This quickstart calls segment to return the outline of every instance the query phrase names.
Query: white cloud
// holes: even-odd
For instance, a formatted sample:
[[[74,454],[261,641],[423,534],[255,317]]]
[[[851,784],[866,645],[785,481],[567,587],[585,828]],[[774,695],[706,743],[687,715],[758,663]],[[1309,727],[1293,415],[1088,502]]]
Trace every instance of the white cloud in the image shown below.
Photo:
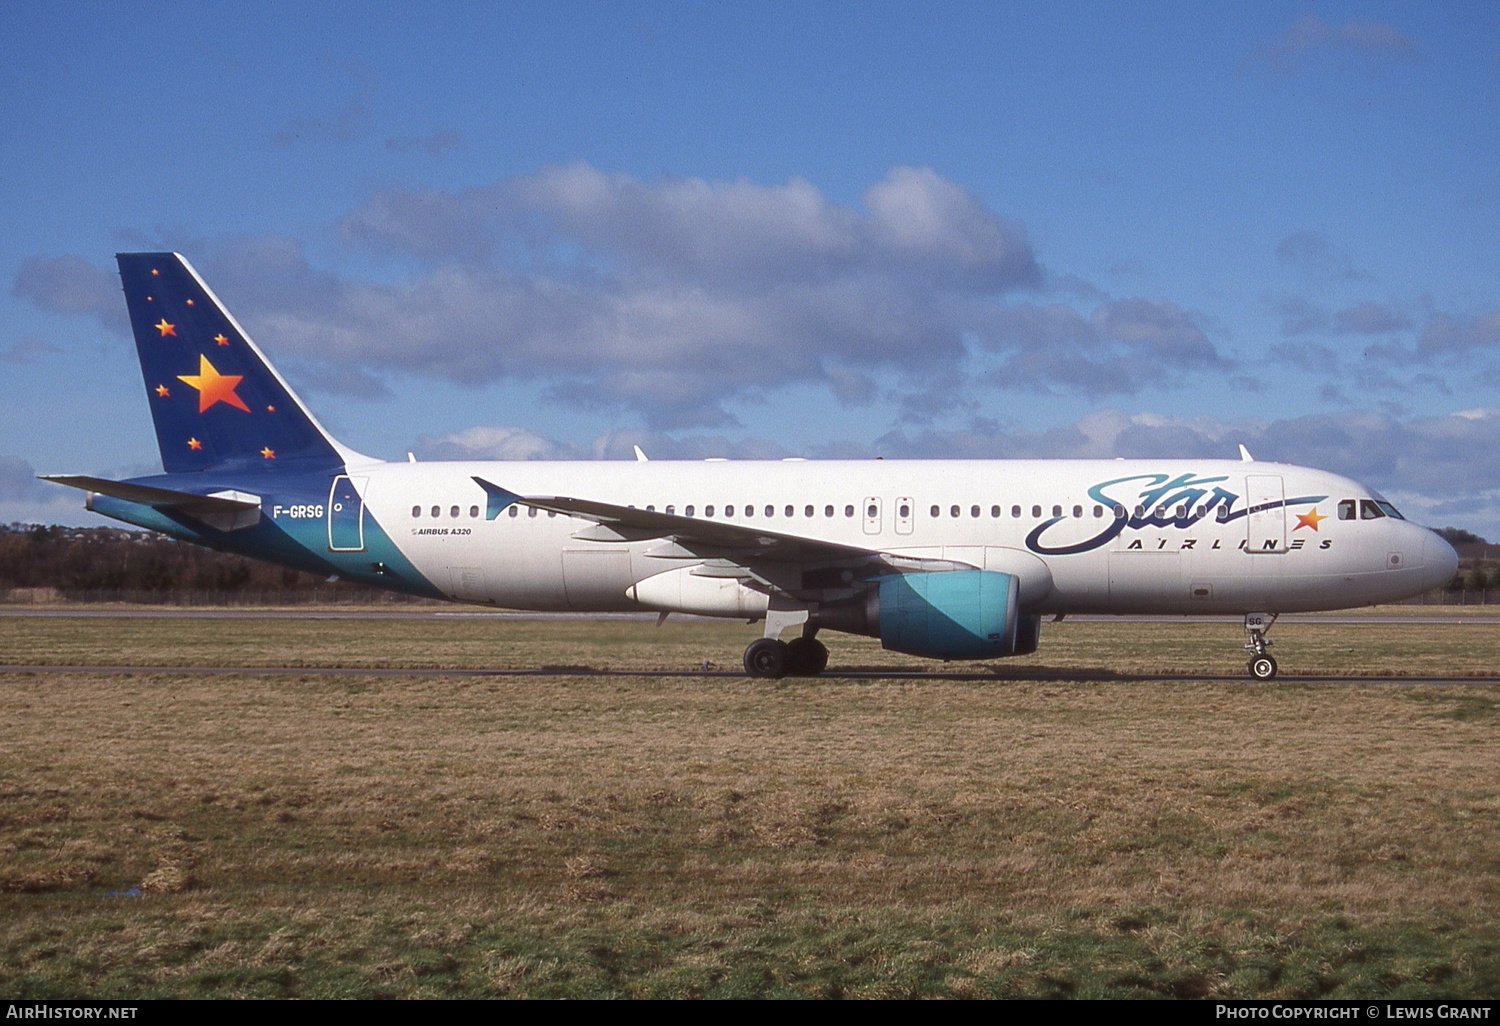
[[[1334,331],[1339,334],[1385,334],[1408,330],[1413,326],[1410,319],[1403,313],[1386,304],[1375,302],[1364,302],[1338,312],[1335,316]]]
[[[549,460],[580,459],[585,455],[574,446],[553,440],[523,428],[510,426],[475,426],[441,436],[421,436],[413,450],[424,459],[441,460]]]
[[[79,256],[35,257],[24,260],[19,268],[11,290],[12,295],[29,301],[41,309],[68,314],[85,314],[95,317],[112,329],[128,333],[128,321],[121,295],[118,276],[110,271],[98,268]]]
[[[84,493],[75,489],[38,480],[35,468],[27,461],[18,457],[0,455],[0,523],[85,524],[100,524],[104,519],[84,509]]]
[[[1330,24],[1311,13],[1305,13],[1277,38],[1256,51],[1251,59],[1283,74],[1296,74],[1305,60],[1340,54],[1357,56],[1369,60],[1391,63],[1406,63],[1416,58],[1416,48],[1412,42],[1391,25],[1354,18],[1338,25]]]
[[[860,205],[835,203],[802,178],[776,185],[667,176],[642,180],[577,162],[462,190],[382,190],[337,222],[336,232],[365,274],[313,267],[300,241],[277,235],[176,241],[261,343],[312,388],[377,399],[401,376],[429,377],[479,387],[499,381],[527,381],[549,400],[634,414],[649,431],[725,430],[736,425],[732,410],[796,387],[849,406],[888,401],[907,425],[952,423],[982,407],[986,390],[1114,399],[1211,379],[1234,388],[1237,365],[1218,351],[1207,317],[1161,295],[1109,296],[1066,275],[1044,273],[1023,228],[995,212],[980,197],[929,169],[897,167],[866,189]],[[1428,352],[1459,360],[1500,340],[1500,310],[1469,318],[1432,314],[1417,347],[1416,330],[1395,305],[1367,301],[1335,312],[1292,299],[1281,308],[1287,335],[1384,335],[1363,360],[1402,363]],[[73,256],[25,261],[12,290],[47,311],[90,315],[124,330],[116,275]],[[1348,259],[1312,232],[1283,239],[1282,258],[1322,273],[1349,276]],[[1389,392],[1400,384],[1367,368],[1353,383]],[[1282,358],[1310,362],[1305,351],[1281,347]],[[1346,366],[1359,359],[1344,346],[1336,354]]]

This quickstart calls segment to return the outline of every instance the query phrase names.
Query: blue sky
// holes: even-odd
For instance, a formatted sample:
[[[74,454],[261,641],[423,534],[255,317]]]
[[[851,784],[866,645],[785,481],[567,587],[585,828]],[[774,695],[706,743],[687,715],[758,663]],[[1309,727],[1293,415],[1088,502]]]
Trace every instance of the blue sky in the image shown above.
[[[1484,3],[733,3],[422,3],[393,9],[353,3],[10,3],[0,6],[0,35],[11,42],[0,83],[0,521],[95,522],[70,491],[34,481],[36,472],[141,474],[159,465],[112,262],[115,251],[175,248],[190,259],[341,441],[380,457],[627,458],[637,442],[653,456],[1232,456],[1242,441],[1258,456],[1340,470],[1383,490],[1417,520],[1500,537],[1500,8]]]

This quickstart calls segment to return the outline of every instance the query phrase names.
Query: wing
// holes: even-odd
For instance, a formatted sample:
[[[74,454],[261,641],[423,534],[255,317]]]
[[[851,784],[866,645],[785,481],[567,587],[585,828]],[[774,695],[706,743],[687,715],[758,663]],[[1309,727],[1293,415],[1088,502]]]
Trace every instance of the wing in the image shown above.
[[[913,570],[940,570],[968,568],[968,564],[906,556],[742,524],[672,514],[571,497],[523,497],[478,477],[473,478],[489,495],[487,518],[492,519],[510,504],[519,504],[591,521],[596,526],[574,535],[584,541],[636,541],[658,538],[676,545],[683,551],[654,553],[664,558],[707,558],[744,566],[780,564],[811,570],[841,566],[871,574]]]

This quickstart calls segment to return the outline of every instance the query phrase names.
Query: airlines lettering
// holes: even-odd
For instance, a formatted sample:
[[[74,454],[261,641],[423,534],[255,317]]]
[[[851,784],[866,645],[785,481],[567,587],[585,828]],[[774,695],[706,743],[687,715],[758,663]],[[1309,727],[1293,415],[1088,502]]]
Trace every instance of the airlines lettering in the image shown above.
[[[1205,551],[1197,548],[1198,539],[1190,538],[1180,540],[1175,547],[1168,548],[1170,539],[1158,538],[1155,545],[1149,551]],[[1125,551],[1146,551],[1149,547],[1138,537],[1125,546]],[[1259,547],[1268,551],[1274,551],[1280,547],[1281,542],[1274,539],[1265,539]],[[1303,539],[1296,539],[1289,543],[1288,548],[1292,550],[1299,550],[1305,548]],[[1323,550],[1331,549],[1333,539],[1322,539],[1316,548]],[[1250,545],[1247,540],[1241,539],[1236,547],[1241,551],[1249,551]],[[1208,551],[1222,549],[1221,539],[1214,539]],[[1055,554],[1055,550],[1048,550],[1048,554]]]
[[[1251,514],[1326,500],[1327,496],[1304,496],[1236,509],[1241,496],[1220,486],[1229,476],[1196,477],[1189,473],[1173,476],[1157,473],[1116,478],[1088,488],[1089,497],[1112,510],[1118,507],[1127,511],[1126,516],[1112,516],[1096,534],[1080,541],[1054,544],[1046,540],[1049,531],[1070,519],[1059,515],[1042,522],[1028,534],[1025,543],[1028,550],[1043,555],[1067,555],[1092,551],[1105,546],[1125,532],[1151,528],[1185,530],[1210,517],[1222,525],[1238,521]],[[1264,540],[1265,549],[1279,549],[1284,544],[1279,538]],[[1183,539],[1177,550],[1192,548],[1196,539]],[[1132,541],[1128,549],[1141,549],[1140,538]],[[1158,538],[1157,549],[1166,549],[1166,538]],[[1213,548],[1220,548],[1219,539],[1214,539]],[[1318,547],[1329,548],[1328,539]],[[1244,549],[1247,543],[1242,539],[1239,548]],[[1136,513],[1128,512],[1133,504]]]

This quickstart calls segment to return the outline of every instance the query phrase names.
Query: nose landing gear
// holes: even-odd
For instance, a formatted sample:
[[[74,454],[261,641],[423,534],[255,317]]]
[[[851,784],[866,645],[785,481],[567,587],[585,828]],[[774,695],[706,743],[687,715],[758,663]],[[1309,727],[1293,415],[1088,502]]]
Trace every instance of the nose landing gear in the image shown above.
[[[1275,659],[1267,651],[1271,644],[1265,635],[1277,619],[1278,614],[1250,613],[1244,617],[1244,627],[1250,636],[1244,647],[1252,653],[1248,666],[1249,674],[1257,680],[1266,681],[1273,679],[1276,675],[1278,667]]]

